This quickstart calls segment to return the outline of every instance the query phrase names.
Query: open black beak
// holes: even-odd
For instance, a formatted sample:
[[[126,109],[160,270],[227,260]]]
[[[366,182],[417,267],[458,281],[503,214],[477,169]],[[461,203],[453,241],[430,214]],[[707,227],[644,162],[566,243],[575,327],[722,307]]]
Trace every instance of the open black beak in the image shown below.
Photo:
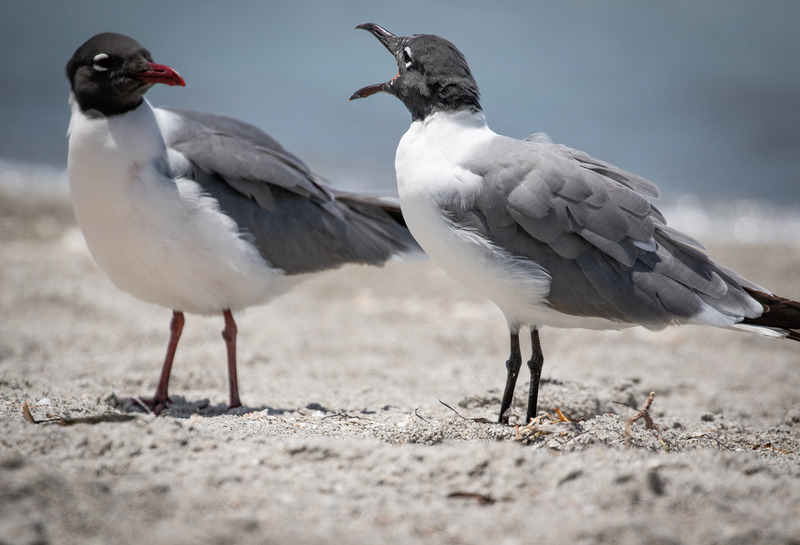
[[[377,24],[371,23],[363,23],[354,28],[370,31],[386,48],[394,56],[396,56],[401,39]],[[349,100],[368,97],[379,92],[390,92],[392,80],[388,82],[366,86],[353,93]]]
[[[369,31],[389,50],[392,55],[396,55],[397,46],[400,40],[399,38],[379,25],[372,23],[365,23],[357,26],[355,28]]]

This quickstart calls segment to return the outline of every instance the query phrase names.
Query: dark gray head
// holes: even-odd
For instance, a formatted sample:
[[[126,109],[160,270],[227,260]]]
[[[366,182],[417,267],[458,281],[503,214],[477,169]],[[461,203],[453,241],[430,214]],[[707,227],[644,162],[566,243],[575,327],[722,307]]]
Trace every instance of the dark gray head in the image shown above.
[[[66,74],[74,94],[81,109],[85,114],[93,116],[107,116],[120,114],[138,107],[142,103],[145,92],[156,83],[185,86],[184,81],[178,73],[170,67],[153,63],[150,53],[136,41],[122,34],[110,33],[102,33],[94,36],[76,50],[66,67]]]
[[[463,55],[452,43],[438,36],[422,34],[403,37],[396,36],[378,25],[371,23],[365,23],[355,27],[371,32],[396,58],[399,70],[398,75],[388,82],[364,87],[351,96],[351,100],[366,97],[379,92],[385,92],[393,95],[400,99],[410,112],[413,120],[421,120],[432,113],[438,111],[481,110],[478,87]]]

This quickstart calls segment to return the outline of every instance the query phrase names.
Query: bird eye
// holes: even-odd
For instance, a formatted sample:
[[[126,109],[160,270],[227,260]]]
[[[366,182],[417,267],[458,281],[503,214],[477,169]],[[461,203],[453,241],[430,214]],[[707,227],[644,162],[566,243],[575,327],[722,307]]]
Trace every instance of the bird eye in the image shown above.
[[[403,58],[405,64],[405,68],[407,69],[411,67],[413,63],[411,56],[411,51],[409,47],[405,47],[403,53],[404,53]]]
[[[109,70],[111,66],[111,60],[108,55],[104,53],[100,53],[93,58],[93,67],[95,71],[101,72]]]

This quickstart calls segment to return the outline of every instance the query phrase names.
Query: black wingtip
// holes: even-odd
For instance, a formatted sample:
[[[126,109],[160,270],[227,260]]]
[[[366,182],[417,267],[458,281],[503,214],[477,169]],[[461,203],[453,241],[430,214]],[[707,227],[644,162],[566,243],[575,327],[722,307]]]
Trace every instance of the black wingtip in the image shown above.
[[[795,341],[800,341],[800,303],[781,297],[744,287],[744,290],[764,307],[764,313],[755,318],[745,318],[742,323],[782,330],[788,339]]]

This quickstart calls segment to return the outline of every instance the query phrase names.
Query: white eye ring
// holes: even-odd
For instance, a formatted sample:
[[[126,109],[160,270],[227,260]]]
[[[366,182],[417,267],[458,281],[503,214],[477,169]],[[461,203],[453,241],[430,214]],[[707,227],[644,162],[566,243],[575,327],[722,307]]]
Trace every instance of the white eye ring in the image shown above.
[[[106,71],[110,68],[101,63],[109,59],[108,55],[104,53],[100,53],[93,58],[93,62],[94,62],[93,66],[94,70],[101,72]]]
[[[410,47],[406,46],[404,49],[406,56],[409,60],[405,63],[405,68],[408,69],[413,63],[411,59],[411,52]]]

